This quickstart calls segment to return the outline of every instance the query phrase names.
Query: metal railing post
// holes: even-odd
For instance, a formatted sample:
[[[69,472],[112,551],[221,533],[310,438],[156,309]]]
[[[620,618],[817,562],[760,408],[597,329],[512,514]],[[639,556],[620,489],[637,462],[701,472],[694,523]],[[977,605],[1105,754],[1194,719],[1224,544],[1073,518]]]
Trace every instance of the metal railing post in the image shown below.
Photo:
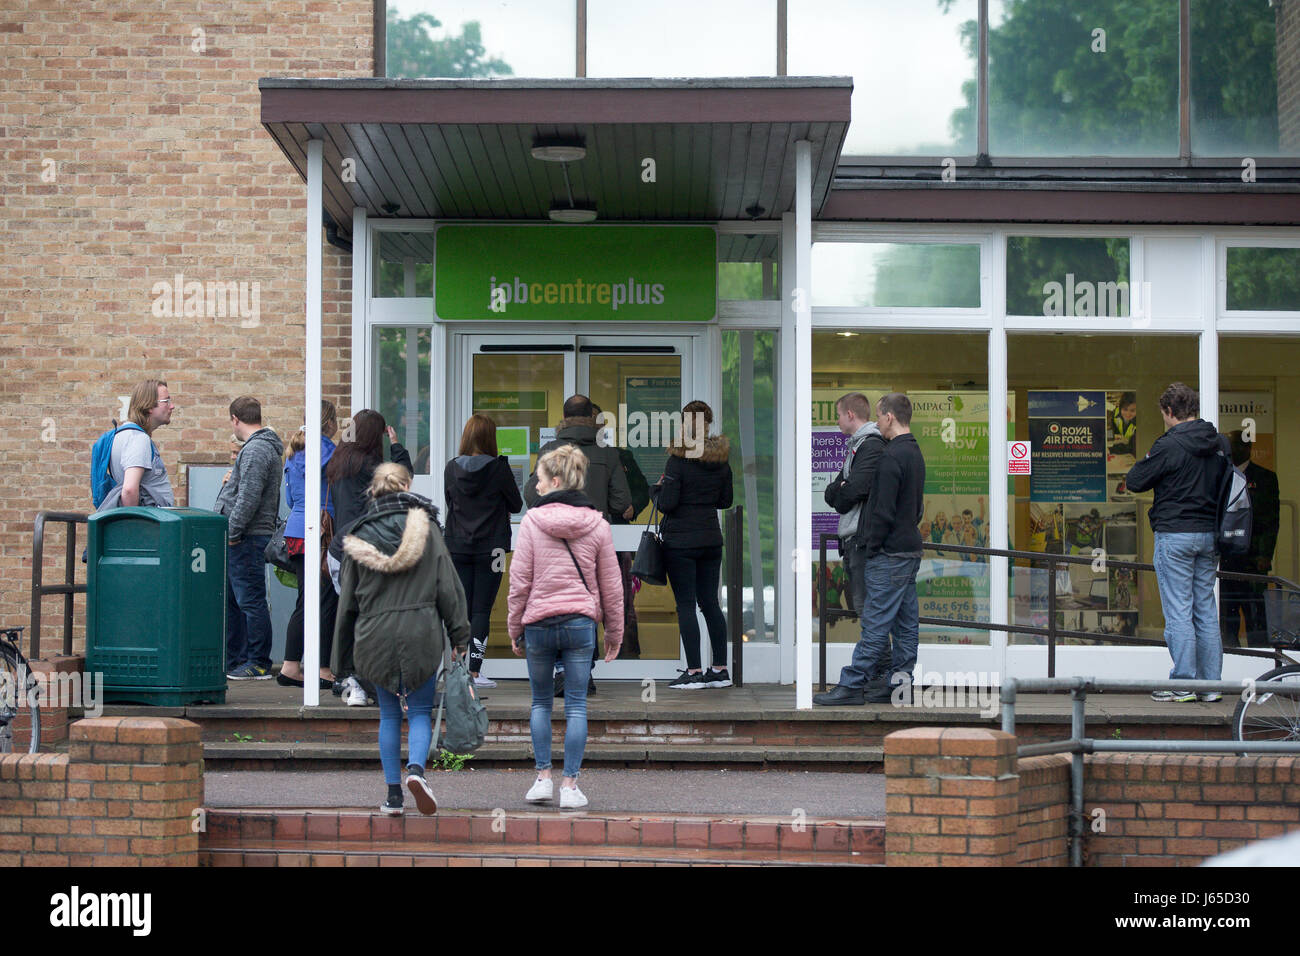
[[[65,559],[65,578],[64,583],[68,590],[64,595],[64,606],[63,623],[64,627],[63,656],[70,656],[72,652],[72,644],[74,591],[75,583],[77,526],[75,522],[67,522],[67,539]]]
[[[43,593],[42,582],[45,514],[39,512],[35,518],[34,527],[32,571],[31,614],[30,627],[28,632],[29,646],[28,655],[30,659],[40,659],[40,645],[42,598]]]
[[[819,668],[820,676],[819,689],[821,693],[827,690],[826,680],[827,654],[827,634],[829,615],[826,606],[826,588],[827,536],[823,533],[819,538],[819,569],[817,587],[819,616]]]
[[[63,616],[63,654],[68,655],[72,653],[73,616],[75,595],[87,591],[86,584],[76,585],[76,525],[87,522],[87,515],[67,512],[40,512],[35,516],[33,534],[31,609],[28,659],[40,659],[41,653],[42,600],[47,595],[62,595],[64,599]],[[67,526],[64,581],[60,584],[48,585],[43,584],[44,543],[46,522],[58,522]]]
[[[742,506],[735,506],[727,515],[727,532],[726,537],[727,559],[728,622],[732,646],[732,670],[733,686],[743,687],[743,662],[744,650],[743,617],[743,574],[742,559],[743,511]],[[761,600],[760,594],[755,600]]]
[[[1050,679],[1055,677],[1056,625],[1056,584],[1057,566],[1054,559],[1048,558],[1048,599],[1047,603],[1048,629],[1047,675]]]
[[[1085,713],[1087,693],[1087,683],[1072,690],[1071,743],[1074,748],[1071,755],[1071,808],[1069,826],[1071,867],[1082,867],[1082,845],[1084,825],[1084,763],[1083,742],[1085,738]]]

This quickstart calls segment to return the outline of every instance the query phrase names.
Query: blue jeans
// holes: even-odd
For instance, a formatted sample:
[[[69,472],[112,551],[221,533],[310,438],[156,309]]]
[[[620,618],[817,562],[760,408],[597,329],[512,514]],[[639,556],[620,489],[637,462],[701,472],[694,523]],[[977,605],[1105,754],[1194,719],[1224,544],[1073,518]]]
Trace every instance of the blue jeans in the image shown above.
[[[564,745],[564,775],[571,778],[579,775],[587,737],[587,689],[596,639],[596,622],[589,618],[576,614],[550,618],[525,626],[525,646],[532,698],[530,728],[537,770],[551,769],[552,732],[551,723],[554,688],[554,668],[558,658],[564,665],[566,731]]]
[[[868,683],[886,676],[886,657],[890,658],[889,675],[904,675],[909,682],[917,660],[919,637],[919,607],[915,583],[921,559],[886,555],[882,553],[869,558],[864,563],[866,606],[861,618],[861,637],[854,650],[851,664],[842,668],[839,685],[859,690]],[[892,652],[888,640],[892,631]]]
[[[1214,591],[1218,558],[1212,532],[1155,532],[1153,560],[1165,621],[1164,637],[1174,663],[1169,679],[1220,680],[1222,675],[1222,648]]]
[[[227,580],[226,654],[227,674],[248,662],[270,669],[272,633],[266,589],[264,551],[271,537],[266,534],[244,537],[239,544],[228,546]]]
[[[399,696],[376,684],[375,689],[380,713],[379,732],[380,755],[386,784],[393,785],[401,783],[401,729],[403,716]],[[407,691],[407,718],[409,725],[409,762],[423,767],[428,757],[432,739],[432,725],[431,714],[434,702],[437,678],[436,673],[417,689]]]

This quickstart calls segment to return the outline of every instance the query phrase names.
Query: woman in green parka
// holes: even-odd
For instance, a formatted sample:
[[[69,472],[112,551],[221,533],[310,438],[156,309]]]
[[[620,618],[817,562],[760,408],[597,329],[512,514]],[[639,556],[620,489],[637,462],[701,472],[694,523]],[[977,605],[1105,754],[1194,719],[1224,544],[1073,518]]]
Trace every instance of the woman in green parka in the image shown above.
[[[400,758],[403,699],[407,710],[411,762],[407,769],[407,784],[421,813],[436,813],[437,803],[425,779],[423,762],[430,748],[436,674],[444,652],[444,627],[455,654],[464,653],[470,634],[464,593],[437,521],[437,509],[430,501],[409,491],[410,474],[403,465],[388,463],[376,468],[369,490],[371,501],[364,516],[353,524],[344,540],[334,650],[335,657],[345,642],[354,643],[353,657],[357,675],[375,684],[380,712],[379,747],[388,794],[381,811],[398,816],[403,808]]]

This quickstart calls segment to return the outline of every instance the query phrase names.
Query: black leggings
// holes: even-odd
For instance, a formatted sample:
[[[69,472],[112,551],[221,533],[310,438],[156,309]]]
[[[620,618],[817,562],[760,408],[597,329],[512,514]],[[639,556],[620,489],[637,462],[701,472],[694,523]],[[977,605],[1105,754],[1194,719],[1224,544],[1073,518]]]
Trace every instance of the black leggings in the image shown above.
[[[303,658],[305,621],[304,598],[305,591],[304,570],[304,557],[295,555],[291,560],[298,579],[297,600],[287,627],[284,660],[301,662]],[[319,625],[320,667],[329,668],[338,602],[338,597],[328,573],[322,573],[320,584],[320,620]]]
[[[470,672],[479,675],[483,664],[490,627],[490,618],[503,574],[498,570],[493,570],[494,556],[490,552],[476,555],[452,553],[452,560],[462,584],[465,595],[469,617],[471,645],[470,652]]]
[[[727,665],[727,630],[718,595],[723,548],[719,545],[699,548],[664,548],[664,563],[669,583],[674,595],[680,631],[689,669],[701,669],[700,636],[695,610],[697,604],[705,619],[711,645],[713,666],[721,668]]]

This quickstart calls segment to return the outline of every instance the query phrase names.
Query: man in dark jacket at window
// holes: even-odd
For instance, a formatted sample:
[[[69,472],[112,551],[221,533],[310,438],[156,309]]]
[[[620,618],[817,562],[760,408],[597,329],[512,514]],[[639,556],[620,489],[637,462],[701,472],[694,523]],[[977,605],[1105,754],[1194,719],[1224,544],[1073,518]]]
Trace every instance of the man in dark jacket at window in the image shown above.
[[[924,514],[925,463],[918,444],[910,430],[911,402],[903,393],[889,393],[878,404],[876,425],[888,443],[879,458],[864,515],[865,527],[863,551],[867,597],[861,620],[862,636],[855,647],[851,663],[842,669],[838,686],[814,697],[814,703],[824,705],[860,705],[867,701],[910,703],[911,676],[917,660],[919,637],[919,608],[915,583],[922,555],[922,543],[918,525]],[[887,655],[890,659],[889,680],[883,680]]]
[[[1220,681],[1223,657],[1214,592],[1218,559],[1216,543],[1219,491],[1227,461],[1228,447],[1213,425],[1199,418],[1199,395],[1180,381],[1169,386],[1160,397],[1159,406],[1167,430],[1127,474],[1126,485],[1134,493],[1154,488],[1154,502],[1147,516],[1154,534],[1153,559],[1165,622],[1164,637],[1174,662],[1169,679]],[[1152,693],[1153,700],[1168,702],[1197,701],[1197,694],[1177,689]],[[1220,694],[1203,694],[1201,700],[1220,700]]]
[[[854,392],[841,397],[836,403],[837,423],[841,431],[848,437],[846,458],[840,474],[824,489],[824,500],[839,513],[838,530],[843,566],[849,579],[852,608],[861,616],[865,603],[865,523],[862,519],[866,508],[878,461],[887,444],[874,419],[870,401],[864,394]]]
[[[1245,475],[1252,508],[1252,532],[1248,554],[1224,556],[1220,563],[1223,571],[1265,575],[1270,574],[1279,531],[1280,495],[1277,473],[1251,460],[1251,443],[1244,440],[1242,431],[1236,430],[1229,435],[1233,462]],[[1222,637],[1225,645],[1239,646],[1238,634],[1240,617],[1244,616],[1247,644],[1252,647],[1267,647],[1267,627],[1262,594],[1267,586],[1260,583],[1223,578],[1220,583],[1220,613]]]
[[[610,520],[617,516],[632,518],[632,498],[617,447],[599,442],[594,407],[590,399],[583,395],[574,395],[566,400],[563,407],[564,419],[559,423],[555,439],[539,448],[538,459],[558,447],[568,444],[577,445],[587,457],[589,462],[584,492],[596,508]],[[537,476],[534,470],[524,488],[524,500],[530,508],[540,499],[537,490]]]

